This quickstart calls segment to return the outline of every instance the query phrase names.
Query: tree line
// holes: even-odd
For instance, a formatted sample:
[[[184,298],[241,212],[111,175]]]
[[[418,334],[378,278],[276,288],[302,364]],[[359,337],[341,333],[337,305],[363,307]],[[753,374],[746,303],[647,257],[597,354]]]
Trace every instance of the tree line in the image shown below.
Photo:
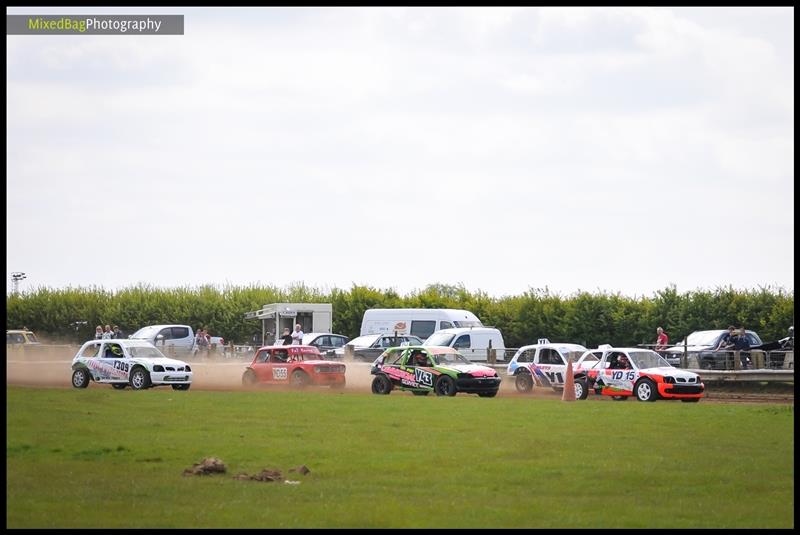
[[[45,340],[64,343],[78,343],[93,338],[95,325],[118,325],[127,335],[151,324],[184,324],[207,327],[212,335],[224,337],[227,342],[247,344],[261,331],[260,320],[244,320],[244,314],[269,304],[286,302],[331,303],[333,310],[333,332],[353,338],[358,336],[364,311],[369,308],[445,308],[466,309],[476,314],[484,324],[501,329],[507,347],[519,347],[546,338],[555,341],[579,343],[591,348],[606,342],[621,347],[654,342],[656,327],[662,326],[669,335],[671,343],[676,343],[692,331],[744,326],[759,333],[764,341],[781,339],[794,321],[793,292],[778,288],[766,287],[750,290],[738,290],[728,287],[679,293],[673,285],[658,291],[651,296],[631,297],[615,293],[581,291],[565,296],[550,292],[547,288],[531,288],[518,295],[493,297],[481,291],[469,291],[461,285],[433,284],[404,296],[392,290],[355,285],[348,289],[323,290],[298,284],[283,288],[262,285],[161,288],[141,284],[112,292],[99,287],[54,289],[45,287],[7,296],[7,329],[30,328]]]

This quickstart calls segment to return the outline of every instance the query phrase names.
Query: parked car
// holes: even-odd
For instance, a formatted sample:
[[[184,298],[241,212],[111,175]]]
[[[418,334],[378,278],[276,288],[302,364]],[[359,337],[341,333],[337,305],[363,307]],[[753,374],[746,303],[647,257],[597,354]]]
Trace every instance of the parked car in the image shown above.
[[[342,363],[325,360],[316,347],[303,345],[277,346],[260,347],[256,353],[252,362],[243,373],[242,382],[243,386],[253,386],[261,384],[282,384],[302,388],[308,385],[329,386],[333,388],[343,388],[346,384],[346,366]]]
[[[500,387],[501,379],[493,368],[473,363],[451,347],[431,347],[419,345],[415,346],[388,348],[374,361],[370,372],[375,376],[372,382],[372,393],[382,395],[389,394],[393,389],[408,390],[415,395],[427,395],[433,391],[438,396],[454,396],[459,392],[477,394],[481,397],[495,397]]]
[[[166,357],[152,344],[143,340],[117,339],[93,340],[84,343],[74,357],[72,363],[72,385],[76,388],[86,388],[91,381],[110,384],[117,389],[123,389],[129,386],[136,391],[156,386],[169,385],[176,390],[189,390],[193,375],[190,365],[182,361]]]
[[[576,385],[576,394],[581,391],[577,399],[586,399],[591,388],[598,395],[612,396],[615,400],[623,400],[634,395],[640,401],[652,402],[660,398],[667,399],[679,399],[685,402],[697,402],[704,396],[704,386],[699,375],[693,372],[673,367],[655,351],[639,348],[615,348],[604,345],[602,359],[589,369],[576,369],[574,378]]]
[[[424,340],[438,330],[456,327],[482,327],[483,325],[478,317],[470,311],[459,309],[405,308],[398,308],[394,309],[367,309],[364,313],[360,332],[361,336],[371,334],[410,334]]]
[[[566,343],[551,343],[547,338],[538,339],[538,344],[527,345],[519,348],[507,366],[507,375],[514,378],[517,391],[522,392],[530,392],[534,386],[541,387],[550,387],[557,391],[563,390],[564,382],[568,359],[573,362],[573,371],[580,365],[598,362],[602,353],[598,356],[580,344]]]
[[[36,345],[40,344],[35,334],[29,330],[7,330],[7,345]]]
[[[724,369],[729,368],[733,357],[733,352],[728,350],[715,351],[723,335],[729,331],[725,329],[696,331],[674,346],[660,352],[669,364],[680,368],[685,347],[687,357],[691,357],[686,367],[691,367],[694,362],[702,369]],[[756,332],[749,330],[745,330],[749,345],[753,347],[762,345],[762,340]],[[740,355],[742,367],[746,369],[751,367],[751,352],[743,351]]]
[[[343,335],[327,333],[305,333],[302,340],[302,345],[307,345],[317,347],[321,354],[328,356],[335,356],[335,350],[343,347],[349,341],[349,337]]]
[[[399,347],[413,345],[422,345],[423,341],[419,337],[412,335],[372,334],[357,337],[346,344],[352,349],[354,360],[370,362],[374,361],[386,349],[392,347]],[[345,347],[334,349],[334,356],[341,359],[345,353]]]
[[[467,327],[465,328],[454,328],[442,329],[430,335],[423,344],[427,346],[440,346],[453,347],[469,360],[474,361],[487,361],[487,349],[492,348],[496,350],[496,357],[498,361],[505,361],[505,344],[500,330],[492,327]]]
[[[187,355],[192,353],[195,345],[195,333],[191,327],[187,325],[152,325],[141,328],[129,336],[129,339],[144,340],[149,342],[162,350],[170,349],[183,354]]]

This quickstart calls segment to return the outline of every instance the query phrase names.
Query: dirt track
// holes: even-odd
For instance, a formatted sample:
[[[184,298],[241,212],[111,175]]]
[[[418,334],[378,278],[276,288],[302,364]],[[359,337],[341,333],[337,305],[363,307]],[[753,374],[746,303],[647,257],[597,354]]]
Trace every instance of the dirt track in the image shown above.
[[[71,388],[71,373],[70,366],[72,355],[62,352],[52,351],[47,354],[36,355],[35,361],[10,351],[7,356],[7,384]],[[767,385],[759,384],[748,385],[744,384],[730,385],[708,384],[705,401],[728,403],[740,402],[759,403],[794,403],[794,391],[793,384],[780,383]],[[249,361],[220,359],[216,361],[191,362],[194,374],[192,390],[202,390],[233,391],[242,389],[241,380],[242,374]],[[369,372],[370,364],[360,363],[347,363],[347,388],[343,391],[355,394],[371,394],[370,388],[372,377]],[[534,388],[533,393],[521,394],[516,391],[513,380],[504,378],[500,391],[501,396],[522,396],[534,399],[560,399],[561,395],[549,388]],[[340,393],[342,390],[334,391],[321,387],[320,392]],[[591,396],[589,399],[607,401],[605,397]],[[106,385],[92,385],[101,388],[112,388]]]

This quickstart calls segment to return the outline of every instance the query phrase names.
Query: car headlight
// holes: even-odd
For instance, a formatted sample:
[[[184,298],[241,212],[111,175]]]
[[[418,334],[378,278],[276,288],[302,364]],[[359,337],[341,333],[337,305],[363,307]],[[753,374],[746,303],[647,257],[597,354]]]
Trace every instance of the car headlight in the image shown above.
[[[314,372],[316,373],[320,373],[321,371],[321,367],[319,366],[315,366],[314,368]]]
[[[185,370],[186,372],[190,372],[192,371],[190,366],[188,364],[185,366]]]
[[[163,366],[161,365],[154,365],[153,368],[153,372],[164,372],[165,370]]]
[[[675,378],[670,376],[665,376],[664,379],[664,383],[670,384],[674,384],[675,382]]]

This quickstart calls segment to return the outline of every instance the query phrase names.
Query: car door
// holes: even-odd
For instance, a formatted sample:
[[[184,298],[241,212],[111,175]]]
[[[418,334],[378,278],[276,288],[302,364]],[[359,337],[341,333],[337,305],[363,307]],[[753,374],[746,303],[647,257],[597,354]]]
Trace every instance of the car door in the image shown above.
[[[602,394],[614,396],[630,396],[633,392],[633,387],[638,377],[638,372],[631,358],[623,352],[612,352],[606,354],[602,369],[598,370],[598,376],[596,384],[603,387]],[[628,369],[619,369],[617,365],[617,360],[620,355],[624,355],[628,358],[631,367]]]
[[[540,348],[536,355],[535,360],[540,372],[539,379],[547,386],[562,386],[564,383],[564,376],[566,368],[566,364],[561,354],[557,349],[549,347]]]
[[[95,379],[99,382],[127,382],[129,378],[130,364],[129,359],[126,358],[124,350],[120,344],[112,341],[107,341],[102,343],[98,356],[96,360],[100,365],[97,371],[101,379]]]
[[[254,360],[251,366],[257,377],[259,382],[271,382],[271,370],[269,367],[269,360],[271,356],[271,349],[263,349],[258,351]]]
[[[272,350],[269,360],[267,364],[268,369],[267,373],[269,377],[268,381],[275,384],[288,384],[289,380],[289,371],[291,366],[289,365],[290,355],[296,352],[297,348],[289,347],[285,348],[276,348]]]

